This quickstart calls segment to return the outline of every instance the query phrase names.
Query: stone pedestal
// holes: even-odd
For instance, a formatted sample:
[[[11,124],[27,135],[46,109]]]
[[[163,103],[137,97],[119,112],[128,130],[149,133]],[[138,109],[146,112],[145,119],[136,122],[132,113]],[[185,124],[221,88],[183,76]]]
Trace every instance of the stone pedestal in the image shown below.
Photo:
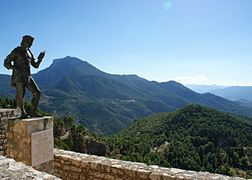
[[[20,119],[8,120],[7,141],[8,141],[7,148],[7,157],[13,158],[17,161],[21,161],[27,165],[34,166],[38,166],[53,160],[53,117],[48,116],[46,117]]]

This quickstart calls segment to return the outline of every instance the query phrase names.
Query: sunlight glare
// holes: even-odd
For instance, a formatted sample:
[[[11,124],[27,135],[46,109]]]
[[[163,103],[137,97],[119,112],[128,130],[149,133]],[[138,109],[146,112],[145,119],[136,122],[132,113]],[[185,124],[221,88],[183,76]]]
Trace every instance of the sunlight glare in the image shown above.
[[[170,0],[166,0],[164,4],[164,9],[168,11],[172,8],[172,1]]]

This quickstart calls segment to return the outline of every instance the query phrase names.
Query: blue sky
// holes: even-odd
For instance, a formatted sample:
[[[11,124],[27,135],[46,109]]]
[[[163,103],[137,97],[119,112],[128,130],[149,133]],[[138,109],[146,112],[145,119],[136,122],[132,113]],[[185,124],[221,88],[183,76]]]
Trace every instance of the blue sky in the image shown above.
[[[19,45],[23,35],[30,34],[36,38],[32,49],[36,57],[42,49],[48,50],[39,70],[46,68],[51,64],[53,59],[69,56],[73,56],[87,61],[103,71],[114,74],[136,74],[149,80],[162,81],[176,80],[184,84],[208,84],[231,85],[252,85],[252,0],[124,0],[45,0],[41,1],[27,0],[1,0],[0,9],[0,58],[2,62],[12,49]],[[0,66],[0,74],[10,74],[11,72]],[[31,69],[34,74],[36,69]]]

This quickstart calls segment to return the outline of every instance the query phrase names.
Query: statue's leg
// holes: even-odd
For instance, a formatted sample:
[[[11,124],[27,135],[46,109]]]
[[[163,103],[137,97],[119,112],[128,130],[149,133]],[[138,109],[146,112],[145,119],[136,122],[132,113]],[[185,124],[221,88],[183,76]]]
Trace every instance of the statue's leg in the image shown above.
[[[24,99],[25,91],[25,87],[24,83],[16,83],[16,103],[18,108],[20,109],[21,113],[21,117],[23,118],[27,117],[26,112],[24,106],[23,97]]]
[[[36,83],[32,77],[30,77],[30,79],[28,83],[27,84],[27,88],[30,92],[31,90],[31,92],[33,96],[31,104],[32,104],[31,109],[31,116],[33,117],[40,116],[36,113],[38,106],[39,101],[41,94],[40,89],[38,87]]]

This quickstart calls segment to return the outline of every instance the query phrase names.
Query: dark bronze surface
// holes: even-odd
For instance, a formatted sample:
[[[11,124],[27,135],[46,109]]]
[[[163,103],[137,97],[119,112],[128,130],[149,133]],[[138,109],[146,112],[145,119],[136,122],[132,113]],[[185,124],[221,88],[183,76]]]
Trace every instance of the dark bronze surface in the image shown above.
[[[36,62],[34,57],[30,49],[32,45],[34,38],[28,35],[24,35],[22,40],[21,45],[17,47],[8,55],[4,61],[4,66],[8,69],[9,69],[13,70],[12,75],[12,80],[11,84],[16,88],[16,100],[17,106],[21,111],[21,118],[26,118],[27,116],[24,106],[23,97],[24,99],[25,93],[25,89],[27,89],[32,93],[31,110],[31,116],[34,117],[40,116],[36,113],[41,93],[40,90],[31,75],[30,66],[31,64],[34,68],[38,68],[43,59],[45,55],[45,51],[42,51],[39,55]]]

